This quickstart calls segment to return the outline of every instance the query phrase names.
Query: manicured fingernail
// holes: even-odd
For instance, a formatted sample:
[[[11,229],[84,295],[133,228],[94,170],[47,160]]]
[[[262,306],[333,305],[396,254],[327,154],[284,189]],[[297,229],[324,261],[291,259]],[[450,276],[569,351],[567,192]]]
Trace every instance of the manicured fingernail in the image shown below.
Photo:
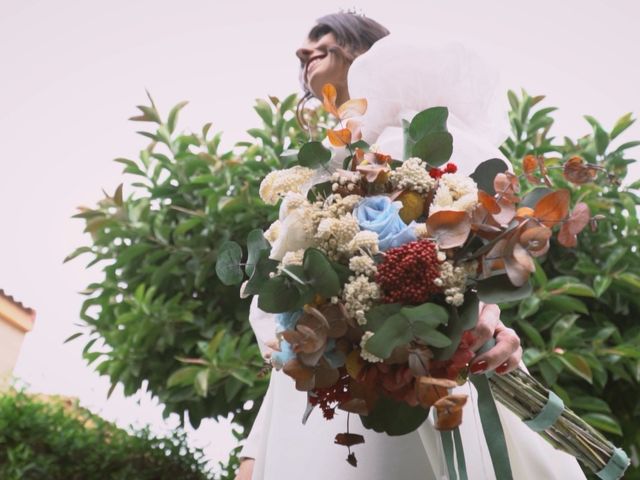
[[[476,374],[477,374],[481,373],[485,371],[487,367],[487,362],[483,360],[475,363],[470,366],[471,373]]]
[[[495,371],[499,374],[505,374],[508,368],[509,367],[507,363],[505,363],[497,367]]]

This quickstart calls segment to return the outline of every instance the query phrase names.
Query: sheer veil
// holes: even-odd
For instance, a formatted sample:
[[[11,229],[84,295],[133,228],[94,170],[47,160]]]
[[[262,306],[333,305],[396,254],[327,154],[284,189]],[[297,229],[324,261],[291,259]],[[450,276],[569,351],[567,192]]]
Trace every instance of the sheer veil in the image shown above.
[[[367,98],[368,110],[362,120],[363,139],[369,143],[377,143],[382,149],[396,158],[401,158],[401,119],[410,120],[417,112],[433,106],[446,106],[449,110],[449,129],[454,137],[454,153],[452,160],[462,164],[463,170],[472,170],[472,165],[492,157],[500,156],[497,148],[507,137],[509,130],[505,98],[498,90],[499,82],[499,71],[495,66],[467,47],[457,43],[430,45],[424,40],[392,34],[375,43],[369,51],[356,58],[349,71],[349,90],[351,98]]]

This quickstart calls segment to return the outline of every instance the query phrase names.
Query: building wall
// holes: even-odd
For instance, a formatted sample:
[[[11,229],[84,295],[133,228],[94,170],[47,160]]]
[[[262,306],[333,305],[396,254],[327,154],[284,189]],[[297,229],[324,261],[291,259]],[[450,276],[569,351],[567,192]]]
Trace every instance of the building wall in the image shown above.
[[[6,378],[11,374],[16,363],[25,332],[0,317],[0,378]]]

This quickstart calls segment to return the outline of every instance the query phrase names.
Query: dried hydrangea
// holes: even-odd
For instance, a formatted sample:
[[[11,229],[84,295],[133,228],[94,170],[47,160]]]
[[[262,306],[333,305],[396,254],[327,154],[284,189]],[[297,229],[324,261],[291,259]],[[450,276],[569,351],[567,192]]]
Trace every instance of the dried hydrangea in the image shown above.
[[[464,293],[466,289],[467,278],[475,272],[477,268],[477,262],[469,262],[456,266],[450,261],[443,261],[440,267],[440,276],[435,282],[444,289],[445,301],[449,304],[456,306],[461,306],[464,302]],[[444,252],[439,252],[439,255]]]
[[[478,202],[478,189],[476,184],[470,177],[455,173],[445,173],[440,178],[436,192],[430,208],[430,215],[442,210],[465,211],[470,213],[476,206]]]
[[[397,190],[411,190],[420,193],[426,193],[431,190],[436,186],[436,180],[430,176],[426,168],[426,164],[421,159],[413,157],[408,159],[398,168],[391,172],[390,176],[390,180],[393,186]]]
[[[366,331],[363,335],[361,339],[360,344],[361,349],[360,352],[360,356],[365,360],[371,363],[378,363],[383,361],[383,359],[378,357],[366,350],[366,342],[375,334],[370,331]]]
[[[293,192],[301,194],[306,194],[306,190],[310,187],[311,181],[315,173],[315,170],[300,166],[294,166],[292,168],[270,172],[263,180],[260,185],[259,194],[262,200],[266,203],[274,206],[285,194]]]
[[[268,229],[264,232],[264,236],[267,241],[272,245],[274,244],[280,235],[281,225],[280,219],[272,223]]]
[[[293,265],[302,265],[305,251],[304,249],[298,249],[300,250],[287,252],[283,257],[281,262],[282,266]]]
[[[349,263],[349,269],[355,273],[359,275],[363,275],[368,277],[372,277],[376,272],[376,265],[374,261],[370,256],[366,255],[358,255],[350,258]]]
[[[374,302],[380,298],[380,290],[378,285],[367,277],[363,275],[349,277],[349,282],[345,284],[343,291],[342,296],[347,313],[361,325],[366,323],[365,313],[370,309]]]
[[[318,242],[319,247],[325,251],[330,258],[337,259],[342,254],[347,253],[349,245],[351,241],[359,231],[359,226],[357,221],[353,215],[349,213],[339,218],[325,218],[319,222],[315,238]]]
[[[363,252],[367,252],[374,255],[379,253],[378,234],[374,232],[364,230],[357,233],[350,242],[347,247],[349,253],[353,255]]]

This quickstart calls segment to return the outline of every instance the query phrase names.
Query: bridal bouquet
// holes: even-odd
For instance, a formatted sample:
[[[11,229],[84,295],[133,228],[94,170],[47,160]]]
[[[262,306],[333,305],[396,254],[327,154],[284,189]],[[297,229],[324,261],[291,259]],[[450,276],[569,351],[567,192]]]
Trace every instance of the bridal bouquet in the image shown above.
[[[527,177],[541,185],[523,198],[519,193],[519,180],[499,158],[481,162],[471,176],[458,174],[456,165],[449,162],[453,140],[446,126],[448,111],[445,107],[428,108],[405,124],[405,161],[398,161],[360,140],[357,118],[366,111],[366,100],[353,99],[338,107],[334,87],[324,86],[324,108],[337,119],[337,128],[327,130],[328,142],[345,154],[341,169],[335,167],[335,153],[318,141],[307,142],[297,153],[297,165],[270,173],[262,182],[260,194],[265,203],[280,204],[279,219],[264,233],[254,230],[249,236],[246,262],[239,244],[229,242],[221,247],[216,272],[226,284],[242,283],[242,295],[257,295],[259,309],[277,315],[278,350],[271,355],[271,365],[291,377],[297,389],[308,393],[307,415],[317,406],[329,420],[338,409],[360,416],[364,427],[397,436],[415,430],[435,408],[435,428],[444,431],[455,429],[461,422],[466,395],[453,394],[450,389],[467,381],[480,302],[491,303],[520,300],[531,294],[529,276],[536,270],[535,258],[545,255],[553,234],[562,245],[575,246],[577,233],[597,220],[583,202],[571,207],[569,191],[551,187],[542,158],[526,157],[524,167]],[[617,453],[603,437],[565,408],[550,421],[538,418],[537,428],[558,446],[581,458],[597,473]],[[516,375],[497,376],[492,380],[496,397],[525,420],[534,420],[546,408],[549,392],[520,370]],[[594,180],[600,171],[576,156],[563,167],[566,180],[579,184]],[[364,441],[363,437],[349,432],[336,435],[336,442],[350,447]],[[355,457],[350,450],[348,460],[355,465]]]

